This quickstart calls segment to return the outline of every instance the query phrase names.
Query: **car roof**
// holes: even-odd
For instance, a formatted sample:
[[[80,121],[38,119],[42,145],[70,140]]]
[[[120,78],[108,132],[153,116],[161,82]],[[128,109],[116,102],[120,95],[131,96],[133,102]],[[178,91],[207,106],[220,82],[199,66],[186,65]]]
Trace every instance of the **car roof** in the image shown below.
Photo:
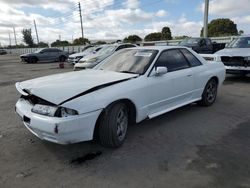
[[[140,47],[130,48],[133,49],[143,49],[141,50],[146,49],[153,50],[157,50],[161,51],[169,49],[174,49],[178,48],[179,49],[183,48],[187,49],[187,47],[181,46],[142,46],[144,47]]]

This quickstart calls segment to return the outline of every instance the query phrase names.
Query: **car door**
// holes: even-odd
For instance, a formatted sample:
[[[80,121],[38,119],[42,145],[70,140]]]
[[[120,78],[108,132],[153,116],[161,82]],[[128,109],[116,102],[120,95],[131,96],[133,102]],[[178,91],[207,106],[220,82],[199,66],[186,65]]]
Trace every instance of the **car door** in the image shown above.
[[[181,51],[185,57],[188,61],[190,65],[192,68],[192,72],[194,80],[194,83],[193,98],[194,99],[200,98],[204,89],[204,85],[206,81],[204,79],[204,72],[206,71],[203,65],[198,58],[189,51],[190,50],[185,49],[181,49]]]
[[[40,51],[38,55],[39,62],[40,61],[48,61],[48,49],[44,49]]]
[[[49,53],[50,59],[50,61],[58,61],[59,59],[60,51],[57,49],[50,49],[50,55]]]
[[[173,49],[167,50],[162,52],[157,60],[151,73],[148,78],[148,82],[151,93],[151,99],[149,107],[149,116],[153,117],[165,112],[169,109],[172,109],[189,101],[192,99],[192,92],[194,88],[194,82],[193,78],[192,71],[188,62],[184,56],[179,49]],[[154,71],[155,67],[167,67],[168,71],[166,74],[159,76],[154,75]]]

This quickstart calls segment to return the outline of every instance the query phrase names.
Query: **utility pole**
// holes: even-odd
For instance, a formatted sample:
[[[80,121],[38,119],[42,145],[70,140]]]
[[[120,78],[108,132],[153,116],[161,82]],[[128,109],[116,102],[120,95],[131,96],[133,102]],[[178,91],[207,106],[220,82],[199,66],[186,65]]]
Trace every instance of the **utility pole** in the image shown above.
[[[205,39],[208,35],[208,20],[209,6],[209,0],[205,0],[204,15],[204,20],[203,35]]]
[[[11,48],[11,37],[9,32],[9,45]]]
[[[17,47],[17,41],[16,36],[15,27],[13,27],[14,34],[15,44]]]
[[[34,21],[34,25],[36,33],[37,43],[38,45],[39,43],[39,39],[37,29],[35,19]]]
[[[83,26],[82,19],[81,6],[80,2],[78,2],[79,12],[80,16],[81,28],[82,37],[84,40]],[[84,43],[85,45],[85,42]]]

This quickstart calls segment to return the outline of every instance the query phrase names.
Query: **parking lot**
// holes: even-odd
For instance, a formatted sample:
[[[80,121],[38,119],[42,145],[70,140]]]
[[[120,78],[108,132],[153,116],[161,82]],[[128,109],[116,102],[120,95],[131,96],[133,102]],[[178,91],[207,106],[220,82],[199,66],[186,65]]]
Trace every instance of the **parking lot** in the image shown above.
[[[19,96],[14,86],[15,82],[62,72],[72,71],[72,66],[66,65],[65,69],[58,69],[58,63],[44,63],[30,64],[20,63],[18,57],[13,55],[0,56],[0,177],[0,187],[61,187],[156,187],[170,187],[174,188],[189,187],[199,188],[204,187],[250,188],[250,77],[228,76],[219,91],[216,103],[210,107],[202,107],[195,104],[189,105],[151,120],[145,121],[137,125],[129,127],[129,131],[127,139],[122,147],[118,149],[106,149],[94,141],[64,146],[42,141],[30,133],[24,126],[14,111],[15,104]]]

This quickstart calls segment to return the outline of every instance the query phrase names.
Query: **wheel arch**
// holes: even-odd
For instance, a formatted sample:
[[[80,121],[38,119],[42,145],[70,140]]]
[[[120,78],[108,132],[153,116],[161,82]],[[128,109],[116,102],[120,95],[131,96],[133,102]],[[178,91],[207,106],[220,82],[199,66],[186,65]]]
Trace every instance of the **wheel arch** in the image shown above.
[[[105,114],[106,113],[107,113],[108,108],[110,108],[114,105],[118,103],[123,103],[128,107],[129,111],[129,118],[130,124],[134,124],[136,121],[137,113],[137,109],[135,103],[131,100],[127,98],[122,98],[124,99],[119,99],[115,101],[114,101],[106,106],[102,111],[98,117],[95,125],[93,138],[98,139],[98,130],[100,122],[102,118]]]
[[[216,76],[212,76],[207,82],[207,84],[210,80],[214,79],[217,83],[217,84],[221,83],[219,82],[219,78]]]

